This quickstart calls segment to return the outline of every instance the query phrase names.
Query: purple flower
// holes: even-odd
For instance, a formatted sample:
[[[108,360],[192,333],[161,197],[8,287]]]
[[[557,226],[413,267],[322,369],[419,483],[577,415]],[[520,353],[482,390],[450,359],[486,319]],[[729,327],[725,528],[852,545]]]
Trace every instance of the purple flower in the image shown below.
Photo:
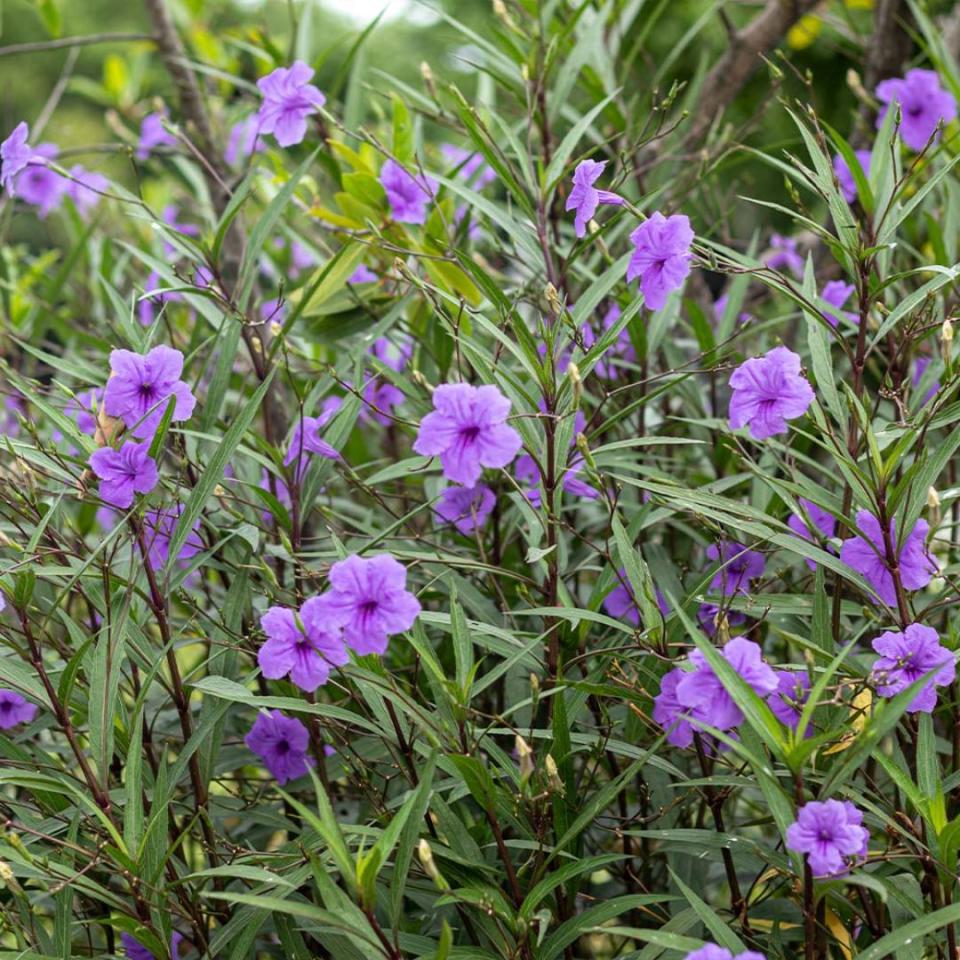
[[[321,429],[332,419],[340,405],[339,398],[327,398],[337,403],[326,403],[318,417],[302,417],[294,427],[284,463],[287,467],[295,460],[300,461],[306,453],[318,455],[327,459],[340,459],[340,453],[320,436]]]
[[[66,193],[71,199],[81,217],[86,218],[92,210],[100,201],[103,195],[109,188],[110,184],[106,177],[99,173],[88,171],[81,165],[75,165],[69,169],[70,179],[66,181]]]
[[[485,163],[482,155],[478,152],[471,153],[463,148],[449,144],[441,144],[441,151],[445,160],[452,165],[458,167],[457,174],[460,179],[467,183],[471,183],[479,189],[493,182],[496,178],[496,173],[490,165]]]
[[[711,544],[706,551],[707,558],[714,563],[722,563],[710,583],[710,590],[718,590],[725,596],[730,596],[740,592],[746,593],[749,587],[749,581],[761,577],[764,571],[765,561],[763,554],[749,549],[742,544],[732,541],[723,541],[719,544]]]
[[[280,785],[303,776],[316,763],[307,754],[309,738],[306,727],[297,719],[285,716],[277,709],[259,715],[244,741],[248,748],[259,756]]]
[[[695,667],[692,671],[674,670],[664,678],[671,677],[670,685],[665,695],[661,686],[662,700],[658,698],[659,713],[671,723],[682,717],[692,725],[691,731],[685,731],[679,724],[667,739],[676,746],[689,745],[693,730],[703,726],[710,726],[722,731],[734,729],[743,721],[743,714],[701,652],[694,649],[687,660]],[[778,685],[776,673],[763,659],[760,647],[755,643],[739,636],[728,641],[723,647],[721,655],[758,696],[764,697],[776,690]],[[657,720],[664,727],[664,720]],[[675,680],[671,676],[679,673]]]
[[[776,690],[766,699],[770,709],[780,722],[791,729],[796,730],[800,722],[802,710],[808,699],[810,684],[806,672],[781,670],[776,672],[778,683]],[[803,736],[808,737],[813,735],[809,725]]]
[[[576,210],[575,229],[577,237],[581,238],[585,236],[587,223],[593,218],[598,205],[624,205],[624,199],[614,193],[595,188],[593,184],[601,175],[606,165],[606,161],[584,160],[576,167],[573,178],[573,187],[567,200],[566,211]],[[628,280],[632,279],[628,273]]]
[[[918,387],[931,361],[930,357],[922,356],[918,356],[915,361],[911,378],[911,383],[914,388]],[[924,396],[921,405],[924,406],[936,395],[939,390],[941,385],[938,379],[934,381]]]
[[[401,390],[385,379],[378,377],[371,377],[364,389],[363,397],[365,404],[360,414],[362,420],[372,420],[384,426],[389,426],[393,421],[392,410],[404,402],[405,396]]]
[[[108,447],[99,448],[89,458],[90,467],[101,482],[99,488],[101,499],[114,507],[127,508],[132,505],[135,493],[147,494],[153,490],[158,480],[157,464],[149,454],[149,443],[135,443],[126,441],[118,451]]]
[[[684,960],[766,960],[763,954],[753,951],[744,951],[738,954],[734,955],[728,950],[713,944],[705,944],[704,946],[687,954]]]
[[[711,603],[704,603],[699,606],[697,616],[701,627],[708,636],[712,637],[716,635],[719,621],[723,618],[728,627],[740,626],[747,621],[744,613],[728,609],[724,610],[719,605]]]
[[[295,685],[304,691],[311,692],[328,681],[331,666],[341,666],[349,662],[349,656],[339,632],[331,629],[319,597],[314,597],[304,603],[299,612],[274,605],[260,618],[261,625],[268,638],[258,650],[258,663],[265,678],[278,679],[288,674]]]
[[[714,316],[715,323],[721,322],[725,314],[729,300],[729,293],[725,293],[716,299],[713,304]],[[750,321],[751,317],[749,313],[741,311],[737,319],[738,323],[745,323]]]
[[[162,221],[173,230],[185,236],[195,237],[200,235],[200,229],[197,225],[179,221],[179,211],[176,205],[170,204],[163,209],[161,216]],[[178,254],[178,249],[166,238],[163,244],[164,254],[170,258]]]
[[[3,403],[0,407],[0,436],[7,436],[14,437],[19,435],[20,429],[20,416],[26,416],[26,407],[23,398],[14,392],[2,396]]]
[[[897,603],[894,581],[887,563],[883,534],[878,519],[866,510],[859,510],[856,515],[856,522],[860,535],[843,540],[839,559],[864,577],[884,603],[892,606]],[[937,565],[926,549],[925,540],[930,528],[925,520],[919,519],[905,539],[895,561],[899,567],[901,583],[906,590],[915,590],[925,587],[937,571]],[[891,545],[896,551],[897,542],[895,521],[890,519],[889,530]]]
[[[312,251],[302,244],[293,241],[290,246],[290,256],[291,272],[293,276],[298,276],[306,270],[316,265],[317,261],[315,256]]]
[[[163,121],[168,115],[164,112],[153,112],[145,116],[141,126],[139,142],[136,152],[136,158],[142,162],[147,160],[154,149],[161,146],[177,146],[177,139],[166,130]]]
[[[791,530],[800,537],[814,543],[814,538],[807,523],[807,516],[823,539],[830,539],[835,535],[836,521],[831,514],[814,503],[804,498],[799,498],[798,502],[804,512],[805,516],[796,514],[792,515],[787,522]],[[815,570],[817,565],[814,560],[806,559],[805,561],[810,569]]]
[[[386,650],[389,636],[409,630],[422,608],[415,596],[406,589],[407,570],[391,555],[380,555],[369,558],[352,555],[330,567],[329,576],[330,590],[321,597],[323,608],[318,605],[316,613],[325,615],[329,623],[343,628],[344,641],[359,654],[383,654]]]
[[[64,408],[64,412],[74,420],[80,432],[90,436],[95,436],[97,425],[95,410],[100,407],[104,393],[104,388],[90,388],[75,395]]]
[[[517,458],[514,470],[517,480],[527,485],[524,494],[534,508],[539,508],[541,504],[541,473],[534,458],[527,453]],[[583,455],[576,454],[570,464],[563,472],[561,482],[563,490],[571,495],[595,499],[599,496],[598,491],[578,477],[584,464]]]
[[[144,535],[151,564],[155,569],[161,569],[166,565],[169,555],[170,542],[184,507],[178,504],[171,508],[148,510],[144,516]],[[177,560],[178,566],[186,567],[195,555],[203,551],[204,545],[197,532],[201,522],[197,519],[179,552]]]
[[[263,467],[258,488],[274,495],[279,504],[289,511],[293,505],[288,486],[282,477],[271,474]],[[270,509],[263,509],[261,516],[265,523],[270,523],[274,516]],[[307,463],[301,463],[298,473],[298,480],[302,475]],[[271,477],[273,482],[271,485]]]
[[[765,356],[746,360],[731,375],[729,383],[733,389],[729,409],[729,425],[734,431],[748,424],[752,438],[760,440],[788,431],[786,420],[802,416],[813,402],[814,394],[809,382],[800,373],[801,361],[799,355],[781,345],[769,351]]]
[[[38,208],[38,215],[43,218],[60,205],[70,183],[46,163],[56,157],[59,151],[57,147],[50,143],[43,143],[36,147],[26,168],[17,177],[15,187],[16,195],[26,202]]]
[[[957,117],[957,106],[953,95],[941,87],[938,74],[933,70],[910,69],[904,77],[884,80],[877,85],[876,92],[878,99],[886,105],[880,111],[877,118],[877,128],[882,125],[889,106],[899,102],[901,118],[900,134],[905,144],[914,151],[921,151],[934,135],[940,122],[945,125]]]
[[[473,487],[449,486],[440,491],[439,499],[432,509],[439,519],[454,526],[461,534],[468,535],[485,524],[496,502],[496,497],[490,486],[480,483]]]
[[[634,248],[627,270],[626,279],[628,283],[639,276],[641,289],[647,307],[651,310],[657,310],[663,307],[670,293],[681,288],[690,271],[691,254],[690,250],[694,235],[687,216],[678,214],[665,218],[660,212],[656,212],[629,235]]]
[[[841,308],[855,291],[855,285],[838,280],[827,282],[821,294],[821,299],[835,307]],[[838,327],[839,317],[826,311],[823,315],[833,327]],[[842,316],[854,323],[859,323],[859,316],[848,311],[839,311]]]
[[[27,167],[34,155],[34,150],[28,145],[29,133],[29,128],[26,122],[20,122],[11,133],[0,145],[0,186],[6,189],[10,196],[15,196],[15,183],[17,175]]]
[[[379,180],[386,192],[393,219],[400,223],[425,224],[427,204],[437,193],[437,182],[426,175],[414,176],[392,159],[388,159],[381,168]]]
[[[849,872],[851,859],[866,857],[869,838],[869,831],[862,826],[863,818],[862,814],[850,801],[826,800],[807,802],[798,809],[796,822],[789,826],[786,833],[786,846],[793,851],[807,854],[807,861],[815,877],[839,876]]]
[[[257,115],[261,133],[267,134],[272,133],[280,146],[286,147],[301,143],[306,134],[308,116],[315,114],[326,101],[324,94],[309,82],[315,73],[304,61],[297,60],[288,68],[278,68],[256,82],[264,98]]]
[[[640,611],[629,584],[625,568],[621,568],[618,572],[618,583],[603,600],[603,605],[608,615],[615,619],[623,620],[635,626],[640,626]],[[670,609],[665,597],[659,589],[655,589],[656,602],[660,611],[665,618],[670,615]]]
[[[142,326],[148,326],[153,323],[155,316],[154,309],[166,303],[182,300],[182,294],[175,292],[160,292],[150,296],[145,296],[140,299],[138,306],[138,319]],[[157,289],[161,283],[159,275],[156,271],[152,271],[148,276],[144,286],[144,292]]]
[[[689,747],[693,741],[694,728],[690,721],[688,709],[677,699],[677,686],[687,674],[682,668],[674,668],[662,677],[659,694],[654,698],[652,717],[667,733],[667,741],[673,745],[682,748]]]
[[[872,641],[872,647],[881,657],[873,664],[872,675],[881,696],[892,697],[922,678],[927,677],[927,681],[915,695],[906,711],[931,713],[938,702],[935,687],[950,684],[955,678],[954,653],[940,644],[936,630],[918,623],[908,625],[903,633],[887,631]]]
[[[519,434],[504,422],[510,410],[510,401],[493,385],[477,387],[466,384],[442,384],[435,389],[433,395],[434,411],[423,418],[413,448],[420,455],[439,456],[446,478],[469,487],[476,485],[484,467],[499,468],[507,466],[516,456],[523,444]]]
[[[804,270],[804,260],[797,251],[797,240],[791,237],[787,237],[774,233],[770,239],[770,251],[764,262],[767,267],[778,270],[784,267],[788,268],[797,278],[802,277]]]
[[[379,337],[370,348],[368,352],[386,366],[398,373],[403,370],[412,356],[414,348],[411,339],[404,336],[398,344],[385,337]]]
[[[614,360],[629,363],[636,362],[636,354],[628,331],[625,326],[602,358],[598,360],[594,367],[596,374],[605,379],[613,379],[617,373]],[[601,321],[602,334],[606,333],[621,318],[621,310],[618,303],[610,303]],[[585,322],[581,329],[584,346],[588,350],[592,348],[598,338],[589,322]],[[565,362],[557,365],[565,367]]]
[[[224,153],[225,162],[231,166],[239,165],[242,160],[256,152],[262,152],[267,147],[259,135],[260,131],[260,123],[257,116],[252,115],[234,124],[231,128],[226,149]]]
[[[120,936],[125,955],[132,960],[154,960],[153,954],[130,934],[123,932]],[[175,960],[179,957],[181,941],[185,938],[178,932],[173,932],[171,939],[171,955]]]
[[[348,283],[354,284],[369,283],[376,282],[378,279],[377,275],[365,265],[361,263],[354,271],[348,279]]]
[[[833,159],[833,169],[844,197],[848,203],[853,203],[857,196],[857,187],[855,178],[845,158],[838,153]],[[864,175],[869,178],[871,155],[870,150],[857,150],[854,155]]]
[[[169,397],[176,397],[172,421],[183,421],[189,419],[197,402],[188,385],[181,378],[184,359],[181,351],[162,345],[153,348],[144,356],[125,350],[112,350],[110,357],[112,375],[107,383],[104,395],[104,409],[108,415],[121,418],[136,438],[145,439],[153,436],[163,417]]]
[[[5,730],[10,729],[22,723],[29,723],[35,718],[38,708],[16,692],[0,688],[0,729]]]

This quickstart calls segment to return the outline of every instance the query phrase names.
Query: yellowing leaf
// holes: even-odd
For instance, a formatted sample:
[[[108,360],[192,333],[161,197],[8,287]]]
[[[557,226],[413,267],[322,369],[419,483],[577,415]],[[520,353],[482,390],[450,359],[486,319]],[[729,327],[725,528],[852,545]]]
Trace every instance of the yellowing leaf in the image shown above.
[[[852,711],[851,709],[850,733],[846,735],[838,742],[824,751],[825,755],[841,752],[849,748],[855,740],[857,735],[864,729],[869,712],[872,705],[872,692],[867,687],[851,700]]]
[[[850,932],[846,926],[834,912],[828,906],[825,916],[827,926],[838,945],[844,960],[852,960],[853,952],[853,942]]]
[[[819,16],[811,14],[803,17],[787,32],[786,39],[787,44],[791,49],[800,50],[809,47],[819,35],[822,29],[822,21]]]

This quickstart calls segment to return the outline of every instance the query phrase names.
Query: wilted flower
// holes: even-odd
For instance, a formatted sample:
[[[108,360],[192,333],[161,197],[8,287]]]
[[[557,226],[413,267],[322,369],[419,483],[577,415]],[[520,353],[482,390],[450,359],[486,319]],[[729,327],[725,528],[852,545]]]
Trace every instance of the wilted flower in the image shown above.
[[[641,289],[647,308],[657,310],[663,307],[670,293],[681,288],[690,271],[691,247],[694,235],[687,216],[678,214],[665,218],[660,212],[655,212],[629,235],[634,248],[627,270],[626,279],[628,283],[639,276]]]
[[[806,498],[799,498],[798,502],[806,516],[794,514],[787,521],[788,525],[793,532],[804,539],[813,542],[814,538],[807,522],[807,516],[823,539],[829,539],[834,536],[836,525],[836,520],[831,514]],[[816,562],[808,558],[805,561],[811,570],[816,570]]]
[[[436,181],[424,175],[416,177],[394,160],[388,159],[381,168],[379,180],[386,192],[393,219],[400,223],[423,224],[426,220],[427,203],[435,196],[437,189]]]
[[[786,420],[802,416],[813,402],[814,394],[809,383],[800,372],[801,362],[799,355],[781,345],[769,351],[765,356],[749,359],[739,366],[730,377],[729,383],[733,390],[729,408],[729,425],[734,431],[748,424],[752,438],[759,440],[788,431]]]
[[[284,460],[284,465],[289,465],[295,460],[299,461],[305,458],[304,454],[316,454],[327,459],[340,459],[340,453],[321,437],[321,429],[327,425],[341,405],[339,397],[329,397],[318,417],[305,416],[298,420],[293,429],[287,453]]]
[[[462,534],[468,535],[485,524],[496,502],[496,496],[490,487],[481,483],[473,487],[449,486],[440,491],[439,498],[433,508],[435,515],[446,523],[451,524]]]
[[[825,284],[821,294],[821,299],[835,307],[841,308],[855,291],[855,285],[836,280]],[[833,327],[837,327],[839,322],[839,316],[825,311],[824,316]],[[859,317],[855,314],[841,310],[840,315],[854,323],[859,323]]]
[[[802,710],[808,699],[810,684],[806,672],[781,670],[776,672],[778,686],[766,699],[771,710],[780,722],[791,729],[796,730],[800,722]],[[809,726],[803,735],[808,737],[813,734]]]
[[[32,722],[37,712],[37,706],[29,702],[20,694],[10,690],[0,689],[0,729],[5,730],[10,729],[22,723]],[[4,606],[0,606],[1,611]]]
[[[804,271],[804,261],[798,252],[797,239],[775,233],[770,237],[770,251],[763,263],[772,269],[779,269],[786,267],[798,278],[802,276]]]
[[[29,133],[29,128],[26,122],[20,122],[11,133],[0,145],[0,184],[11,196],[15,195],[15,184],[17,175],[27,167],[34,155],[33,149],[28,145]]]
[[[272,606],[261,618],[260,623],[268,638],[258,650],[258,663],[264,676],[269,679],[279,679],[289,673],[291,681],[301,689],[310,692],[327,682],[331,667],[345,665],[350,659],[339,631],[331,628],[325,616],[320,598],[315,597],[306,601],[299,612],[279,606]]]
[[[576,167],[573,178],[573,187],[568,197],[565,208],[568,212],[576,210],[575,223],[576,236],[581,238],[585,236],[587,223],[593,218],[598,205],[623,205],[624,199],[615,193],[597,189],[593,185],[602,174],[607,161],[584,160]],[[632,279],[628,274],[628,280]]]
[[[857,196],[857,187],[855,179],[848,163],[842,155],[838,154],[833,157],[833,168],[843,195],[848,203],[853,203]],[[856,150],[855,156],[865,177],[869,177],[871,154],[870,150]]]
[[[256,152],[262,152],[267,147],[259,135],[261,131],[259,116],[252,115],[234,124],[231,128],[226,149],[224,155],[225,162],[231,166],[237,166],[245,158]]]
[[[504,422],[510,410],[510,401],[493,385],[477,387],[467,384],[444,384],[437,387],[433,394],[434,411],[423,418],[413,449],[421,455],[440,457],[444,474],[449,480],[469,486],[476,485],[484,467],[499,468],[507,466],[516,456],[522,445],[520,435]]]
[[[147,160],[153,150],[161,146],[177,146],[177,139],[168,132],[164,125],[163,121],[167,115],[166,113],[153,112],[144,117],[141,127],[139,142],[136,152],[136,156],[141,162]]]
[[[807,861],[815,877],[839,876],[848,873],[852,859],[866,857],[869,838],[869,831],[862,826],[864,816],[850,801],[826,800],[807,802],[798,809],[796,822],[789,826],[786,833],[786,846],[793,851],[807,854]]]
[[[327,102],[324,94],[316,87],[309,83],[315,73],[304,61],[297,60],[288,68],[278,68],[256,82],[264,98],[257,115],[260,132],[264,134],[273,134],[280,146],[285,147],[301,143],[306,134],[307,117],[317,112]]]
[[[146,494],[153,490],[158,480],[157,464],[149,454],[149,443],[135,443],[126,441],[119,450],[103,447],[95,451],[89,458],[90,467],[100,480],[99,491],[101,499],[114,507],[127,508],[132,505],[135,493]]]
[[[332,565],[329,574],[330,589],[318,601],[315,612],[324,614],[332,625],[342,627],[345,642],[360,655],[386,652],[389,636],[409,630],[419,614],[421,607],[415,596],[406,589],[407,570],[393,557],[385,554],[367,558],[353,555]]]
[[[864,577],[884,603],[890,605],[897,604],[895,584],[888,565],[882,529],[876,517],[866,510],[859,510],[856,515],[856,522],[860,535],[844,540],[841,547],[840,559]],[[930,528],[925,520],[919,519],[904,540],[895,561],[899,568],[901,583],[906,590],[915,590],[925,587],[937,571],[936,563],[928,552],[925,543]],[[889,535],[892,546],[896,550],[897,541],[895,520],[891,519],[889,523]]]
[[[934,135],[940,122],[949,123],[957,117],[956,101],[952,94],[942,88],[938,74],[933,70],[910,69],[903,78],[894,78],[881,81],[876,88],[877,98],[886,105],[880,111],[877,118],[877,127],[882,126],[888,107],[899,102],[901,117],[900,136],[908,147],[915,151],[921,151]]]
[[[706,548],[706,557],[715,564],[719,562],[723,565],[718,569],[710,583],[710,589],[720,591],[723,595],[728,596],[741,592],[747,592],[750,580],[761,577],[764,571],[765,561],[763,554],[749,549],[742,544],[732,541],[721,541],[720,544],[712,544]]]
[[[908,712],[932,712],[937,702],[936,687],[950,684],[955,678],[954,654],[940,643],[936,630],[918,623],[912,623],[902,632],[887,631],[872,641],[872,647],[881,657],[873,664],[872,675],[881,696],[892,697],[906,689],[920,679],[927,677],[927,681],[915,695],[907,709]]]
[[[280,785],[305,775],[309,767],[316,765],[314,759],[307,756],[309,738],[307,729],[299,720],[285,716],[279,709],[259,714],[244,741],[248,748],[259,756]]]
[[[161,344],[144,355],[121,349],[111,350],[110,359],[112,374],[107,383],[104,395],[104,408],[107,414],[122,419],[135,437],[143,439],[152,437],[161,422],[170,396],[175,398],[172,421],[183,421],[191,417],[196,401],[188,385],[181,379],[184,357],[180,351]]]

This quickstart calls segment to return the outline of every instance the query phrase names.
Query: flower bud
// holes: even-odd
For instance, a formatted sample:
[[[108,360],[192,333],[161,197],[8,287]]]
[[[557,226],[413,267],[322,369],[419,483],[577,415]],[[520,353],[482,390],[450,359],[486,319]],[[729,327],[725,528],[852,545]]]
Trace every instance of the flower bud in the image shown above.
[[[949,367],[951,362],[953,333],[953,318],[948,317],[943,322],[941,329],[941,354],[945,364]]]
[[[440,872],[433,857],[432,850],[429,843],[425,838],[421,838],[418,847],[418,856],[421,864],[425,872],[434,882],[440,890],[445,890],[449,889],[449,885]]]
[[[270,322],[270,330],[272,335],[276,337],[280,335],[283,331],[283,327],[281,323],[275,320]]]
[[[521,785],[525,784],[532,775],[535,769],[532,750],[525,740],[521,736],[517,735],[515,739],[515,748],[518,758]]]
[[[549,306],[551,311],[555,316],[559,316],[562,312],[562,305],[558,291],[553,284],[548,282],[544,290],[544,296]]]
[[[571,381],[573,389],[573,399],[575,408],[579,407],[582,395],[582,381],[579,368],[575,362],[569,361],[567,368],[567,373]]]
[[[535,673],[531,672],[529,679],[532,698],[535,702],[538,699],[540,691],[540,681],[538,675]]]
[[[565,787],[561,778],[555,761],[551,754],[547,754],[544,762],[545,770],[549,788],[551,792],[563,796],[565,792]]]
[[[422,61],[420,65],[420,70],[421,76],[428,91],[433,99],[437,99],[438,94],[434,77],[430,66],[426,61]]]

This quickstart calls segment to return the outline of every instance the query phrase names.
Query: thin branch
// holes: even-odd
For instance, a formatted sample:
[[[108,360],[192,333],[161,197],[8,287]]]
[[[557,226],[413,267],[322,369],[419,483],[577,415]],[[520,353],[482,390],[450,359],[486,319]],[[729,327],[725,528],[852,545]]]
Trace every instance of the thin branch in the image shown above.
[[[146,42],[156,42],[155,36],[151,34],[135,33],[102,33],[93,35],[68,37],[52,40],[31,42],[0,47],[0,57],[50,51],[109,43]]]

